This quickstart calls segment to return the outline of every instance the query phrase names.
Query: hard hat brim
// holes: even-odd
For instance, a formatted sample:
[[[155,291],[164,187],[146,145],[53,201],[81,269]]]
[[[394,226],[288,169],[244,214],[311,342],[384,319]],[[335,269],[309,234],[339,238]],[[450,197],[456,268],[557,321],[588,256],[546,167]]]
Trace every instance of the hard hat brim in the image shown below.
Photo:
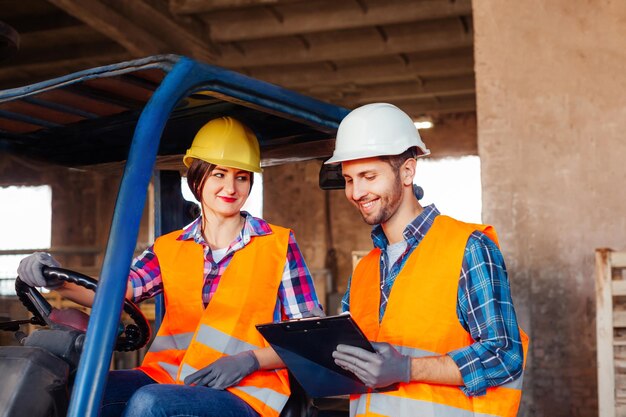
[[[252,172],[258,173],[262,173],[262,168],[256,166],[245,164],[239,161],[222,160],[212,160],[209,158],[205,158],[197,156],[192,153],[188,152],[183,158],[183,162],[186,167],[189,168],[194,159],[199,159],[211,164]]]
[[[331,158],[324,162],[324,164],[334,164],[361,159],[375,158],[376,157],[398,155],[407,150],[405,149],[400,150],[396,149],[380,150],[365,149],[349,152],[335,152]],[[416,157],[422,157],[430,155],[430,150],[425,148],[417,147],[421,151]]]

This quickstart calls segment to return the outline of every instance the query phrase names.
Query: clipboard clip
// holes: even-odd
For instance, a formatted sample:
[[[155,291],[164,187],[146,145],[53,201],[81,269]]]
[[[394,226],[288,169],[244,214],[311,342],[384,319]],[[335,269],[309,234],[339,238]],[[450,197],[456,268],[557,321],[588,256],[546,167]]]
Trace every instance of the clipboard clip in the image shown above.
[[[327,324],[323,320],[300,319],[296,319],[298,320],[291,321],[284,325],[284,330],[290,332],[298,332],[298,331],[306,333],[307,332],[314,331],[318,329],[322,329],[327,328]]]

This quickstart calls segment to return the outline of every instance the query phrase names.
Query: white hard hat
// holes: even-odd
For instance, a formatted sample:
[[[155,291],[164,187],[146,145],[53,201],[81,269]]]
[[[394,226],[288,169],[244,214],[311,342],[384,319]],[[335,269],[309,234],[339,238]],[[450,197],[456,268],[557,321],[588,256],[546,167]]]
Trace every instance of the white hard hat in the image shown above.
[[[416,147],[421,151],[418,156],[425,156],[431,154],[421,139],[412,119],[404,112],[394,105],[386,103],[375,103],[362,106],[353,110],[343,119],[338,128],[333,156],[324,164],[330,164],[359,159],[381,156],[398,155],[412,147]]]

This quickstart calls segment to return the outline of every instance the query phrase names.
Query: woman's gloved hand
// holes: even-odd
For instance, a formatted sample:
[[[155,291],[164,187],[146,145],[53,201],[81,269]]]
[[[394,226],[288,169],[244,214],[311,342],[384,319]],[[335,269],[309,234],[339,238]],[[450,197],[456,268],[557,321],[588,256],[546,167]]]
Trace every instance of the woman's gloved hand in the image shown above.
[[[377,353],[373,353],[358,347],[340,344],[332,354],[336,364],[353,373],[367,386],[373,388],[382,388],[400,382],[409,382],[411,374],[411,357],[403,355],[393,346],[387,343],[375,342],[371,343]]]
[[[243,378],[259,369],[259,363],[254,353],[249,350],[234,355],[222,357],[206,367],[199,370],[188,376],[184,380],[184,384],[189,385],[206,386],[216,389],[223,390],[236,384]]]
[[[58,267],[60,266],[59,262],[54,259],[49,253],[43,252],[36,252],[21,260],[17,270],[18,276],[23,282],[32,287],[44,287],[50,290],[56,289],[62,286],[64,282],[58,279],[46,279],[42,272],[42,266]]]

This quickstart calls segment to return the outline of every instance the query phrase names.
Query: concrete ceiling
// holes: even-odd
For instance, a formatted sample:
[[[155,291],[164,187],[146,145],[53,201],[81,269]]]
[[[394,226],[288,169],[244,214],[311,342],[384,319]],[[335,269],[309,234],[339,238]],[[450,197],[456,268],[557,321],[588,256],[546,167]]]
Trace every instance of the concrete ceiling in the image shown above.
[[[16,87],[87,68],[160,53],[182,54],[225,67],[349,108],[373,101],[393,102],[415,117],[430,115],[440,119],[474,118],[475,109],[475,88],[473,64],[473,36],[471,0],[96,0],[0,0],[0,19],[19,31],[21,41],[18,54],[0,63],[0,89]]]
[[[158,53],[178,53],[226,67],[348,107],[374,101],[390,101],[401,105],[415,116],[424,113],[472,112],[475,108],[472,48],[473,38],[470,0],[109,0],[0,0],[0,19],[12,26],[21,34],[20,53],[0,65],[0,88],[14,87],[85,68]]]

